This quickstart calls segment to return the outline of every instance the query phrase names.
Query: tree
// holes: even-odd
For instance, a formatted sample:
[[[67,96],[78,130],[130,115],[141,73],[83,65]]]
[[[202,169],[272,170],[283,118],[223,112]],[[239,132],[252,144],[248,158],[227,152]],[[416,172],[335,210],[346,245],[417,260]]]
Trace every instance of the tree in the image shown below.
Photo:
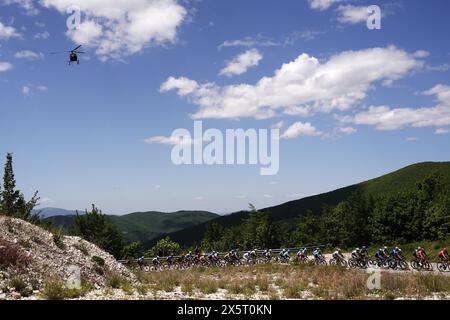
[[[77,212],[75,219],[74,224],[71,228],[70,233],[76,236],[80,236],[86,240],[95,244],[111,254],[119,260],[123,251],[123,240],[117,228],[99,209],[92,205],[92,211],[90,212],[86,211],[84,215],[81,215]]]
[[[8,153],[6,157],[6,162],[4,167],[3,186],[3,190],[0,194],[0,212],[6,215],[22,219],[34,223],[39,223],[39,214],[33,213],[33,209],[37,206],[39,201],[38,192],[35,192],[32,198],[28,201],[26,201],[24,195],[18,190],[16,190],[16,182],[13,169],[13,157],[11,153]]]
[[[141,242],[137,241],[128,245],[123,248],[122,259],[128,259],[132,258],[136,259],[142,256],[144,250]]]
[[[181,251],[181,247],[178,243],[171,240],[170,237],[166,237],[166,238],[159,240],[155,246],[148,251],[145,255],[148,257],[153,257],[157,256],[164,257],[170,255],[176,255],[180,253]]]

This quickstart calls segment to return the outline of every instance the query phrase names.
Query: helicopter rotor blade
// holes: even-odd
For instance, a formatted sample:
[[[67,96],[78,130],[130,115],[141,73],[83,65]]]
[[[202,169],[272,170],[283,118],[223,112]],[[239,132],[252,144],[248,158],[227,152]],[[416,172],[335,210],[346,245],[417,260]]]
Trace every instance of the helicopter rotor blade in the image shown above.
[[[80,54],[84,54],[87,52],[75,51],[74,50],[75,53]]]
[[[71,51],[75,51],[81,47],[83,46],[81,45],[78,46],[74,49]]]

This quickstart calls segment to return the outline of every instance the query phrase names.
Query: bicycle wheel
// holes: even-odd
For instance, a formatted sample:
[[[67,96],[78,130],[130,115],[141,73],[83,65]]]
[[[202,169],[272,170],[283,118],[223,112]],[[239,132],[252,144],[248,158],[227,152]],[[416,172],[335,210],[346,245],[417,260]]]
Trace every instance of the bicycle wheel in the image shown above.
[[[441,272],[447,272],[447,264],[442,262],[438,262],[440,263],[437,263],[437,269]]]
[[[349,259],[348,262],[348,266],[353,269],[355,269],[358,265],[356,261],[356,259],[355,261],[352,257],[352,259]]]
[[[344,259],[343,258],[340,262],[340,266],[346,268],[348,266],[348,262]]]
[[[423,269],[426,271],[433,271],[433,267],[431,263],[427,262],[424,262],[423,265]]]
[[[408,268],[408,263],[405,261],[401,260],[398,262],[398,266],[399,266],[401,270],[407,270]]]
[[[329,262],[330,266],[334,266],[338,263],[336,263],[336,259],[332,258]]]
[[[419,265],[417,260],[411,260],[410,264],[411,266],[414,270],[418,270],[419,269]]]

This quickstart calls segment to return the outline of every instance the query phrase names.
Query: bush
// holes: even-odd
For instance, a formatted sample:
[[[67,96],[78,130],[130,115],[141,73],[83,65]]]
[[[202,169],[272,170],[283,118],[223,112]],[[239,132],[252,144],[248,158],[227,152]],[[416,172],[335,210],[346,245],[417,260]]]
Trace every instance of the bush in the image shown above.
[[[63,230],[62,227],[53,232],[53,240],[55,244],[58,248],[62,250],[65,249],[64,238]]]
[[[27,249],[31,249],[31,247],[32,247],[30,242],[27,240],[23,240],[23,239],[19,241],[19,243],[23,248]]]
[[[22,253],[19,246],[1,239],[0,240],[0,268],[5,269],[9,267],[18,267],[20,268],[25,266],[29,263],[27,256]]]
[[[14,289],[14,291],[20,293],[22,297],[29,297],[33,292],[32,290],[25,281],[21,278],[17,276],[13,277],[12,277],[8,283],[8,286]]]
[[[79,243],[74,245],[74,247],[80,251],[85,255],[89,255],[88,249],[87,248],[85,244],[80,241]]]
[[[117,273],[113,272],[111,273],[109,273],[106,278],[106,285],[109,287],[116,289],[120,289],[127,281],[124,277]]]
[[[94,256],[91,258],[93,262],[94,262],[101,267],[105,266],[105,260],[102,258],[98,256]]]
[[[75,299],[85,295],[92,288],[88,285],[84,285],[80,288],[67,288],[61,280],[53,279],[49,279],[44,285],[44,289],[40,292],[42,297],[47,300],[54,300]]]

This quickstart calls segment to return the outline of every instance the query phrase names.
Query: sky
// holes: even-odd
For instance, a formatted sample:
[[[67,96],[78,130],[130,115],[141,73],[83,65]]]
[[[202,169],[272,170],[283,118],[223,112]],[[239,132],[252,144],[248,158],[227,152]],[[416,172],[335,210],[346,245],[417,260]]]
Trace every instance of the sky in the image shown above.
[[[42,206],[84,210],[94,203],[108,214],[123,214],[136,211],[208,210],[223,214],[247,208],[249,202],[260,208],[328,191],[370,179],[414,163],[426,161],[450,161],[450,44],[448,40],[450,3],[445,0],[422,1],[306,0],[222,0],[0,0],[0,156],[12,151],[18,187],[28,196],[38,189]],[[280,129],[280,167],[277,175],[261,176],[258,165],[175,166],[171,160],[172,141],[169,137],[176,128],[184,128],[192,132],[195,120],[202,120],[204,128],[231,129]],[[372,30],[367,27],[368,5],[378,5],[381,10],[381,29]],[[68,66],[66,55],[49,53],[70,50],[81,44],[85,54],[80,54],[81,65]],[[81,22],[73,28],[72,12],[66,10],[74,5],[81,9]]]

